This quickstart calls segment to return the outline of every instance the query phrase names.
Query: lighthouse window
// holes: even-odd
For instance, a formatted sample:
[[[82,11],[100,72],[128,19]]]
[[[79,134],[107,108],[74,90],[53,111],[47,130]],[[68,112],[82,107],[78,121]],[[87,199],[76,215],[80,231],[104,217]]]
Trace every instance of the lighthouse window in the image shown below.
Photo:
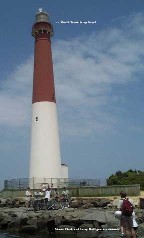
[[[38,117],[36,117],[36,121],[38,121]]]

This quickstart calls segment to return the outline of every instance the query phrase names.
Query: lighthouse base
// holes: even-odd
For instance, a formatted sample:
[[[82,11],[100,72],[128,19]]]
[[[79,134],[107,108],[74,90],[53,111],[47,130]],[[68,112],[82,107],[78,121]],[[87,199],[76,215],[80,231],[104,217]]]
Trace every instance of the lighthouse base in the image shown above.
[[[68,185],[69,180],[68,177],[68,166],[66,164],[62,164],[61,167],[61,178],[56,178],[40,177],[33,177],[29,178],[29,187],[32,189],[42,189],[44,185],[45,187],[49,186],[51,188],[58,188],[67,187]]]

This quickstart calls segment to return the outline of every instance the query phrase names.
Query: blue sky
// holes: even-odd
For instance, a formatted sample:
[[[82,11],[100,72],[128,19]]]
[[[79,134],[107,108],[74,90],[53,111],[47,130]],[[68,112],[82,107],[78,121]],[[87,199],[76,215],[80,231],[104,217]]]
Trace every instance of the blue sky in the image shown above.
[[[54,35],[52,42],[56,94],[60,134],[61,152],[62,162],[69,164],[69,177],[74,178],[105,178],[119,170],[125,171],[130,168],[143,170],[144,144],[144,75],[144,3],[140,0],[75,0],[71,1],[59,0],[12,1],[2,0],[1,5],[0,24],[1,28],[0,41],[0,50],[1,54],[0,65],[0,143],[0,179],[28,177],[31,125],[31,108],[34,40],[31,36],[31,27],[34,22],[35,14],[40,7],[49,13],[50,19],[54,26]],[[58,24],[57,21],[89,21],[96,21],[96,24]]]

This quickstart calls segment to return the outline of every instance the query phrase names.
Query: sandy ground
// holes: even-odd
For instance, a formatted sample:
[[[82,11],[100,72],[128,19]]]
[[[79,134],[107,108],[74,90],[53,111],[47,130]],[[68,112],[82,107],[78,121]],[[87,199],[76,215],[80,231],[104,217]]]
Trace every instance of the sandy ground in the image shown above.
[[[129,198],[131,198],[135,204],[138,204],[139,202],[139,198],[144,198],[144,191],[141,191],[139,196],[129,196]],[[91,197],[91,198],[95,199],[96,198],[101,198],[99,199],[103,198],[107,198],[111,200],[119,199],[121,197],[119,196],[109,196],[107,197]],[[90,197],[83,197],[83,199],[89,199]]]

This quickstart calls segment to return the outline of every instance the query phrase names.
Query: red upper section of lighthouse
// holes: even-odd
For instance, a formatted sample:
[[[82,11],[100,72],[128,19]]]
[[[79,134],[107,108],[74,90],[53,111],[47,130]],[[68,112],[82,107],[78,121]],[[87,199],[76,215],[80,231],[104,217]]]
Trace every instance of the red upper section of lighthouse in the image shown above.
[[[56,102],[55,95],[54,81],[53,70],[52,54],[51,50],[51,46],[50,37],[51,37],[53,33],[53,29],[51,24],[47,21],[43,21],[43,19],[40,21],[38,21],[33,25],[32,30],[32,36],[35,37],[35,44],[34,61],[34,65],[33,86],[33,96],[32,103],[45,101]],[[39,12],[38,14],[40,18],[41,17],[43,13],[47,14],[43,12]]]

